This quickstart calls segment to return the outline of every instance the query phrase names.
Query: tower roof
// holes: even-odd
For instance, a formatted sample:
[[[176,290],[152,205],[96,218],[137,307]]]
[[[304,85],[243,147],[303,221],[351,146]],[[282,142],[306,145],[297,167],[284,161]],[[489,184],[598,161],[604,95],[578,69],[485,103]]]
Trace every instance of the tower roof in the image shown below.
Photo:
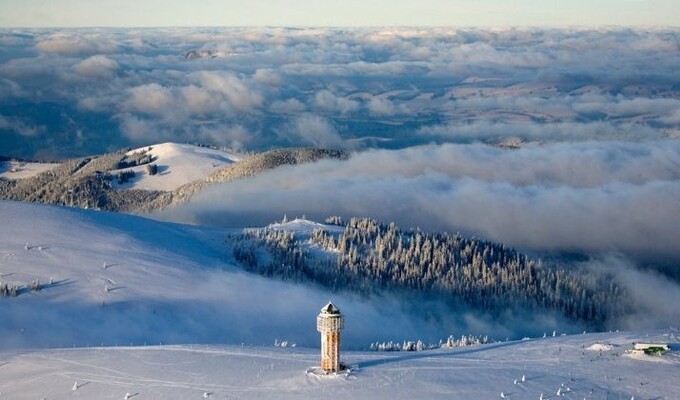
[[[340,314],[340,310],[334,305],[329,301],[327,305],[324,306],[321,310],[321,314]]]

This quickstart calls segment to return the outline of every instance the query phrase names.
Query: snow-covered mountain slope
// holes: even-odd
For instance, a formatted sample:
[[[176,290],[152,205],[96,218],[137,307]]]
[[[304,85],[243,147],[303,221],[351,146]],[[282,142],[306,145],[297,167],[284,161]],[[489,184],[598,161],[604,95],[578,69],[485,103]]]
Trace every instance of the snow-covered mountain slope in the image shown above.
[[[163,210],[169,207],[185,203],[191,199],[194,195],[202,191],[211,185],[224,182],[252,177],[266,171],[288,165],[293,165],[316,162],[323,159],[346,159],[349,155],[342,151],[317,148],[282,148],[248,156],[236,163],[222,167],[204,179],[191,182],[181,186],[174,191],[164,193],[153,201],[147,204],[140,205],[136,210],[150,212]]]
[[[8,175],[19,173],[24,179],[0,179],[0,199],[7,200],[37,202],[123,212],[153,212],[186,202],[193,196],[213,184],[252,177],[265,171],[283,166],[315,162],[325,158],[344,159],[349,155],[343,151],[315,148],[283,148],[246,156],[240,154],[191,145],[172,143],[165,143],[137,149],[128,152],[120,151],[68,160],[53,166],[46,171],[28,170],[13,172],[10,163],[0,164],[0,173],[6,170]],[[29,168],[39,168],[34,164]]]
[[[304,286],[281,282],[246,273],[233,266],[225,245],[226,231],[165,223],[128,215],[26,203],[0,202],[0,282],[21,287],[18,297],[0,297],[0,314],[8,323],[0,324],[0,348],[23,347],[70,347],[74,346],[158,343],[176,344],[181,343],[272,344],[275,339],[292,341],[302,345],[316,345],[315,317],[319,308],[331,298],[350,316],[345,344],[359,349],[376,340],[415,339],[427,336],[440,338],[451,333],[415,320],[401,311],[395,300],[384,299],[367,302],[363,299]],[[29,290],[33,281],[39,281],[43,289],[36,292]]]
[[[0,161],[0,178],[4,179],[13,180],[27,178],[49,170],[59,165],[58,163],[37,163],[14,161]]]
[[[341,360],[355,368],[349,375],[323,377],[306,373],[307,369],[318,364],[318,350],[306,348],[269,348],[242,346],[166,346],[60,349],[32,351],[0,352],[0,398],[23,399],[203,399],[308,399],[329,398],[378,399],[539,399],[679,399],[680,393],[677,378],[680,367],[678,332],[655,332],[651,333],[615,333],[589,334],[500,343],[470,347],[394,353],[374,352],[343,352]],[[671,342],[672,351],[662,356],[629,356],[625,351],[636,341]],[[594,351],[589,348],[609,346],[610,350]]]
[[[223,244],[228,231],[165,223],[127,215],[25,203],[0,202],[0,281],[21,287],[17,297],[0,297],[0,399],[104,399],[279,398],[454,399],[493,398],[542,399],[680,399],[677,377],[680,366],[678,331],[588,334],[490,344],[463,348],[391,353],[351,351],[376,340],[415,339],[418,335],[444,334],[422,320],[400,312],[398,301],[385,299],[367,300],[262,278],[233,267]],[[318,363],[318,334],[315,328],[315,315],[330,296],[345,314],[346,326],[342,337],[343,361],[356,369],[347,376],[321,377],[304,372]],[[672,351],[660,357],[630,356],[624,352],[638,341],[669,343]],[[315,224],[309,221],[295,220],[275,227],[303,232]],[[296,348],[272,347],[275,339],[298,343]],[[40,280],[42,290],[30,291],[31,282]]]
[[[153,163],[157,165],[158,171],[155,175],[150,175],[147,171],[146,165],[142,165],[123,169],[135,171],[135,177],[123,184],[116,185],[117,188],[130,189],[160,190],[169,191],[174,190],[187,183],[207,177],[225,165],[241,160],[243,156],[240,154],[186,144],[170,143],[164,143],[132,150],[126,154],[130,155],[135,153],[144,152],[152,157]],[[114,174],[119,171],[112,171]]]

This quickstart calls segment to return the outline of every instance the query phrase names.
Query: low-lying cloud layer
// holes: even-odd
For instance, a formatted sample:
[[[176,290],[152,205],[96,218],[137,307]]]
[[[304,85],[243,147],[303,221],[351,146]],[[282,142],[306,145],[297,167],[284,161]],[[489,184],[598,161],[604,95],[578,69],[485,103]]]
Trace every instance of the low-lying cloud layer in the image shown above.
[[[439,28],[303,29],[269,28],[156,29],[0,30],[0,116],[5,121],[17,121],[17,126],[0,125],[1,151],[15,156],[47,158],[101,152],[129,145],[145,145],[160,141],[201,142],[258,150],[281,146],[315,145],[359,149],[367,147],[401,148],[416,144],[451,142],[457,143],[518,141],[645,140],[680,134],[680,82],[677,77],[680,35],[677,30],[604,29],[600,30],[519,29],[493,30]]]
[[[408,226],[461,232],[476,235],[526,249],[539,251],[622,252],[651,259],[670,258],[680,261],[680,201],[680,143],[674,139],[640,143],[618,142],[559,143],[506,150],[480,144],[427,146],[394,151],[382,150],[357,153],[349,161],[332,161],[279,169],[254,178],[215,186],[200,194],[187,206],[168,212],[171,217],[197,223],[236,226],[268,223],[286,214],[322,219],[330,215],[367,216]]]
[[[255,225],[262,226],[286,215],[321,220],[330,215],[372,217],[385,222],[395,221],[399,226],[464,233],[497,241],[575,267],[583,267],[592,274],[603,274],[626,290],[626,297],[634,306],[631,314],[609,322],[611,330],[672,326],[680,317],[677,307],[680,298],[680,285],[658,272],[680,276],[680,156],[680,141],[667,139],[641,142],[599,141],[533,145],[514,150],[501,149],[483,144],[455,144],[433,145],[397,150],[374,150],[355,154],[347,161],[329,160],[317,163],[280,168],[248,179],[213,186],[196,196],[189,204],[161,213],[158,217],[193,223],[232,227]],[[492,329],[509,329],[517,333],[521,330],[509,322],[504,322]],[[519,321],[527,316],[519,312],[504,321]],[[585,256],[587,261],[577,261],[571,255]]]

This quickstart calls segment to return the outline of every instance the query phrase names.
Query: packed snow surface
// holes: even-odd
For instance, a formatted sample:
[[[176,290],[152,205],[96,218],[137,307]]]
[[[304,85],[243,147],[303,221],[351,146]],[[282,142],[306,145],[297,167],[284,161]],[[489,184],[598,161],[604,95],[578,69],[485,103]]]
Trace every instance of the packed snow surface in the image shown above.
[[[145,152],[153,157],[152,163],[157,165],[158,173],[154,175],[149,175],[145,165],[128,168],[122,170],[133,170],[136,174],[134,179],[116,187],[128,189],[133,188],[138,189],[171,191],[187,183],[206,177],[226,165],[238,161],[242,158],[240,154],[186,144],[170,143],[164,143],[132,150],[127,154]]]
[[[135,399],[305,399],[334,398],[371,399],[498,399],[558,399],[679,399],[680,395],[677,379],[680,363],[677,349],[662,357],[667,363],[648,362],[622,356],[623,349],[642,337],[648,339],[649,333],[603,333],[518,341],[459,348],[397,353],[371,352],[344,352],[341,359],[354,368],[348,375],[324,377],[306,373],[306,369],[318,365],[318,349],[235,346],[165,346],[58,349],[31,351],[13,351],[0,353],[0,398],[23,399],[123,399],[127,395]],[[604,340],[620,345],[621,350],[598,355],[583,350],[593,343]],[[676,340],[673,332],[657,332],[650,334],[655,340]]]

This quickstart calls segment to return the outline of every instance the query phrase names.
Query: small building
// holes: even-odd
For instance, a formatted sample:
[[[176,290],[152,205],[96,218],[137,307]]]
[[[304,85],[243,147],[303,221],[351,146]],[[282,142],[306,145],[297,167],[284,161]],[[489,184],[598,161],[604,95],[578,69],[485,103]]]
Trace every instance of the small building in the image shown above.
[[[317,317],[317,330],[321,335],[321,369],[326,373],[339,372],[342,368],[340,361],[340,332],[344,327],[344,321],[339,309],[330,302],[320,310],[321,311]]]
[[[638,343],[633,343],[633,349],[629,352],[632,354],[660,355],[661,355],[670,350],[669,345],[664,343]]]

